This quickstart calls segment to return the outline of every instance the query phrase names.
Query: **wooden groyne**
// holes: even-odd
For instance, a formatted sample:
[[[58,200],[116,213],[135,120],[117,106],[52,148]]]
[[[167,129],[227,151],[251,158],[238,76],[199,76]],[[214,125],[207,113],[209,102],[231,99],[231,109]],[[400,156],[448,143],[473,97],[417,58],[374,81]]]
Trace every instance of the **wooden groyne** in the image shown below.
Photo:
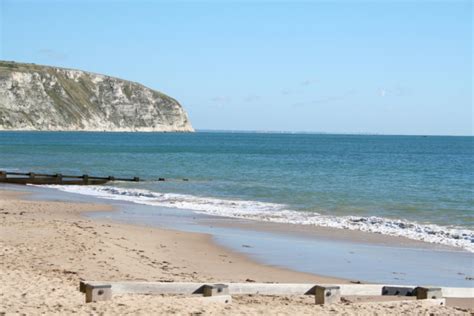
[[[472,299],[474,295],[474,288],[433,287],[406,285],[362,284],[305,284],[253,283],[217,283],[170,282],[116,281],[80,281],[79,290],[86,295],[86,303],[100,301],[112,300],[112,294],[122,295],[126,294],[167,295],[182,295],[190,297],[203,296],[203,299],[211,302],[232,303],[232,296],[243,295],[314,295],[316,304],[336,304],[341,302],[341,296],[361,296],[370,297],[387,296],[390,302],[390,297],[399,302],[412,302],[412,300],[402,301],[394,297],[414,296],[417,300],[417,304],[429,306],[434,305],[445,305],[445,298],[463,298]]]
[[[25,184],[31,184],[44,185],[48,184],[67,185],[95,185],[104,184],[110,181],[125,181],[138,182],[141,180],[137,177],[131,178],[120,178],[111,176],[105,177],[90,176],[86,174],[80,176],[76,175],[51,174],[35,173],[31,172],[27,173],[14,172],[0,171],[0,183]]]

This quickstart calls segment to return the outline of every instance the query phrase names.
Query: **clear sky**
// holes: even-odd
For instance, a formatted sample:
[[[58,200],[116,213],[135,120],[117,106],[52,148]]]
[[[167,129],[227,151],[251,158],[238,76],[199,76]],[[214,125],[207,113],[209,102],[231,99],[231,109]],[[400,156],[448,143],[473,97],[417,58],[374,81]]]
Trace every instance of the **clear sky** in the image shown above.
[[[60,66],[102,73],[139,82],[176,98],[187,110],[196,129],[299,131],[351,133],[473,135],[472,37],[473,29],[473,7],[471,1],[454,0],[438,1],[336,1],[288,2],[248,1],[235,2],[109,1],[26,1],[0,0],[0,59]]]

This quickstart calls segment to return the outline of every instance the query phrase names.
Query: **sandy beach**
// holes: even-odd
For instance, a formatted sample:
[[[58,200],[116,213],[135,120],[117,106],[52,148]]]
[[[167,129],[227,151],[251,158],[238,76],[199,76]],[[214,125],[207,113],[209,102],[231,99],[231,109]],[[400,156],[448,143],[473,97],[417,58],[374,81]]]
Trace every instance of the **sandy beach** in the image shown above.
[[[85,304],[83,294],[78,291],[79,280],[106,280],[224,282],[243,282],[344,283],[348,281],[302,273],[258,264],[241,255],[215,245],[209,235],[120,224],[106,221],[91,220],[81,215],[86,212],[103,211],[112,211],[111,206],[95,204],[24,200],[19,192],[0,191],[1,245],[2,249],[0,307],[0,314],[72,314],[151,314],[155,313],[178,314],[329,314],[340,313],[352,315],[373,314],[409,314],[469,315],[472,311],[472,300],[448,300],[448,307],[423,307],[415,302],[374,302],[383,298],[371,298],[371,303],[360,297],[347,298],[345,303],[326,306],[315,306],[313,296],[288,296],[284,297],[243,295],[234,297],[232,305],[208,304],[204,305],[193,298],[157,295],[115,295],[113,301]]]
[[[240,315],[474,315],[474,140],[472,96],[472,0],[328,1],[114,1],[0,0],[0,315]]]

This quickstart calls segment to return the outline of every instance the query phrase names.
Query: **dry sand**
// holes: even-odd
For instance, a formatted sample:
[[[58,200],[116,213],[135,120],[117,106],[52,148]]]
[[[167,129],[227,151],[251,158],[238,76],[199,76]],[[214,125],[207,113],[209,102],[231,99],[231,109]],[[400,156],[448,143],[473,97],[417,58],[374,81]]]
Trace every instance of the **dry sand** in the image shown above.
[[[350,298],[354,301],[328,306],[315,306],[313,296],[282,297],[264,296],[234,296],[232,305],[208,304],[204,305],[195,299],[177,296],[143,295],[115,295],[112,301],[85,304],[83,294],[77,290],[80,279],[95,280],[188,281],[203,282],[227,281],[242,282],[252,280],[258,282],[325,283],[342,283],[347,281],[318,276],[258,264],[241,255],[213,244],[209,235],[120,224],[111,222],[91,220],[80,215],[84,212],[111,210],[107,205],[22,200],[19,193],[0,191],[0,257],[0,314],[94,314],[114,315],[119,314],[221,314],[225,315],[243,314],[247,315],[262,314],[300,315],[304,314],[387,315],[407,314],[438,315],[471,315],[472,309],[472,300],[467,303],[471,308],[449,307],[422,307],[418,302],[387,302],[357,303],[362,298]]]

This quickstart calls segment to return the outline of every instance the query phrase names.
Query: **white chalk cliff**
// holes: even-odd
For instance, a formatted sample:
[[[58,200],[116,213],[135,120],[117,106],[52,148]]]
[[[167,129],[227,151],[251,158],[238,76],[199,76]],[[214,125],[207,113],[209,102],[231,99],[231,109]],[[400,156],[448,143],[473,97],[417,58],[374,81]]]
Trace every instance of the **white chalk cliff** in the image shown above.
[[[31,130],[54,131],[135,131],[158,132],[189,132],[193,131],[186,112],[176,100],[166,95],[137,83],[102,75],[76,70],[30,64],[0,61],[0,130]]]

